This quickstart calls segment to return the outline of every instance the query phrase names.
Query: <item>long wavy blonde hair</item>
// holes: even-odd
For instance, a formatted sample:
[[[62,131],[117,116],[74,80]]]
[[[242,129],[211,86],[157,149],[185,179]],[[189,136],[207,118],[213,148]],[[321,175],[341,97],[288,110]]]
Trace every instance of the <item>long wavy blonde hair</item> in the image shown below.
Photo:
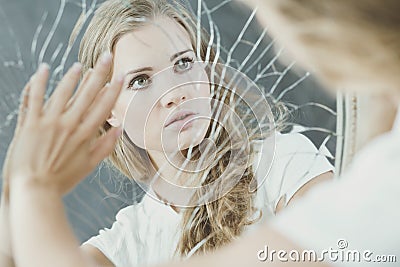
[[[238,153],[243,153],[243,146],[244,142],[239,135],[235,136],[225,131],[221,131],[212,137],[218,149],[217,156],[218,160],[208,168],[204,184],[210,184],[225,175],[228,180],[238,178],[238,183],[226,194],[217,200],[194,208],[185,208],[182,223],[182,234],[176,251],[183,257],[194,252],[197,253],[210,251],[229,242],[242,233],[245,226],[254,222],[255,209],[253,201],[254,193],[249,189],[254,181],[254,172],[252,165],[254,152],[252,146],[245,150],[249,158],[236,165],[233,171],[226,172],[230,157]],[[189,34],[193,49],[197,52],[197,22],[193,15],[182,5],[176,1],[172,3],[165,0],[108,0],[98,8],[85,33],[80,44],[79,59],[83,66],[83,74],[93,67],[102,53],[106,51],[113,52],[117,42],[124,34],[134,31],[160,16],[171,18],[180,24]],[[150,178],[148,157],[146,151],[138,147],[130,141],[126,133],[118,142],[113,152],[108,159],[111,164],[129,178],[140,182]],[[209,37],[205,31],[201,30],[199,52],[202,61],[217,62],[214,49],[209,47]],[[83,24],[83,18],[77,24],[71,36],[71,41],[74,41]],[[223,93],[212,95],[213,98],[229,104],[230,91],[221,100]],[[250,135],[248,141],[265,138],[267,136],[259,136],[261,132],[257,131]],[[106,122],[99,132],[101,134],[108,130],[111,126]],[[246,128],[250,129],[255,127],[254,123],[248,122]],[[200,156],[199,149],[197,145],[193,150]],[[226,124],[233,124],[234,120],[228,119]],[[222,70],[217,66],[214,72],[218,73]],[[205,138],[210,137],[210,128]],[[229,137],[234,142],[225,142]],[[226,90],[223,86],[218,90]],[[228,115],[222,113],[221,118]]]

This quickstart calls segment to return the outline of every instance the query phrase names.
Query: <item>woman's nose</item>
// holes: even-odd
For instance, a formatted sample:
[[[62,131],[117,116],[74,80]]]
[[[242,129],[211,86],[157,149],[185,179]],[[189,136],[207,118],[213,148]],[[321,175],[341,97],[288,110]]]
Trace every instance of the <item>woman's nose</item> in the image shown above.
[[[187,96],[184,88],[175,88],[166,93],[160,100],[161,105],[166,108],[170,108],[176,106],[177,106],[183,102],[187,99]]]

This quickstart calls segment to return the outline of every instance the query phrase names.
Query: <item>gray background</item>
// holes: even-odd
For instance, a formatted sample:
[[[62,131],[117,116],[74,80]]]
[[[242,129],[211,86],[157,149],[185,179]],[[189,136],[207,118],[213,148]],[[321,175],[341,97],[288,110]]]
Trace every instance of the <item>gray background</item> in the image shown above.
[[[31,54],[32,41],[38,26],[44,14],[48,13],[37,43],[38,48],[42,47],[56,17],[61,1],[49,0],[0,0],[1,15],[0,34],[0,109],[1,113],[0,140],[0,159],[2,163],[11,138],[16,119],[15,113],[18,103],[18,96],[21,89],[35,68],[39,53]],[[99,229],[111,225],[116,212],[122,207],[129,205],[140,199],[142,192],[134,182],[128,180],[107,168],[103,167],[98,169],[65,198],[68,216],[78,237],[82,241],[97,233]],[[229,49],[233,45],[252,11],[233,2],[223,6],[212,14],[213,20],[219,28],[223,46]],[[335,111],[335,101],[324,92],[312,77],[308,77],[293,90],[284,95],[283,100],[288,103],[298,105],[313,102],[321,103]],[[335,131],[336,118],[324,109],[313,107],[306,107],[291,113],[291,120],[310,127],[319,127]],[[49,51],[54,51],[59,44],[66,44],[71,30],[81,11],[80,7],[73,3],[81,3],[76,0],[67,3],[61,21],[49,45]],[[240,62],[247,56],[252,47],[251,43],[256,41],[263,31],[254,19],[243,37],[243,40],[233,54],[233,58]],[[274,95],[276,96],[300,77],[304,75],[303,71],[289,73],[280,83]],[[318,147],[327,134],[319,131],[307,131],[306,133]],[[252,58],[253,61],[271,41],[267,36]],[[268,89],[274,83],[274,79],[265,79],[260,81],[260,85]],[[272,50],[263,57],[261,64],[266,65],[274,55]],[[67,67],[77,58],[76,47],[72,52],[67,62]],[[224,1],[205,1],[209,9],[217,6]],[[334,154],[335,144],[335,138],[327,144],[330,151]],[[48,62],[52,53],[46,53],[44,60]],[[254,78],[256,72],[249,72],[249,77]],[[197,0],[191,2],[196,11]],[[283,67],[278,64],[278,69]],[[205,21],[206,28],[208,23]]]

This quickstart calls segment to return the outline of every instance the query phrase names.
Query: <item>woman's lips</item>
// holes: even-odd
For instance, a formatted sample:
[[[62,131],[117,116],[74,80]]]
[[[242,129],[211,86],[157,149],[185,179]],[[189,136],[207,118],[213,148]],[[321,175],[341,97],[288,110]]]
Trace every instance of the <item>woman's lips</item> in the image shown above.
[[[173,128],[171,127],[178,129],[183,130],[190,126],[192,123],[193,122],[189,120],[192,120],[197,114],[197,113],[190,111],[180,111],[176,113],[166,122],[165,128]]]

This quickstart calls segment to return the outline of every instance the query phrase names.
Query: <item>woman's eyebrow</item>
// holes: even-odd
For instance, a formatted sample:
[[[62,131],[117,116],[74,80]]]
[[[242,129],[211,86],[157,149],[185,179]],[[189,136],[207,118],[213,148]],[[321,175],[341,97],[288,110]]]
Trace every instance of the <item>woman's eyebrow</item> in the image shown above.
[[[126,75],[131,74],[142,72],[149,71],[153,71],[153,68],[149,67],[144,67],[146,68],[135,69],[137,70],[132,70],[127,72]]]
[[[188,49],[177,53],[172,56],[171,56],[170,60],[171,62],[175,59],[181,55],[186,53],[187,52],[191,51],[194,52],[192,49]]]
[[[140,68],[135,70],[131,70],[126,73],[126,75],[131,74],[133,74],[141,72],[149,71],[153,71],[153,68],[149,67],[143,67],[145,68]],[[188,49],[177,53],[172,56],[171,56],[170,60],[171,62],[175,59],[183,54],[184,54],[188,52],[192,52],[194,53],[193,49]]]

